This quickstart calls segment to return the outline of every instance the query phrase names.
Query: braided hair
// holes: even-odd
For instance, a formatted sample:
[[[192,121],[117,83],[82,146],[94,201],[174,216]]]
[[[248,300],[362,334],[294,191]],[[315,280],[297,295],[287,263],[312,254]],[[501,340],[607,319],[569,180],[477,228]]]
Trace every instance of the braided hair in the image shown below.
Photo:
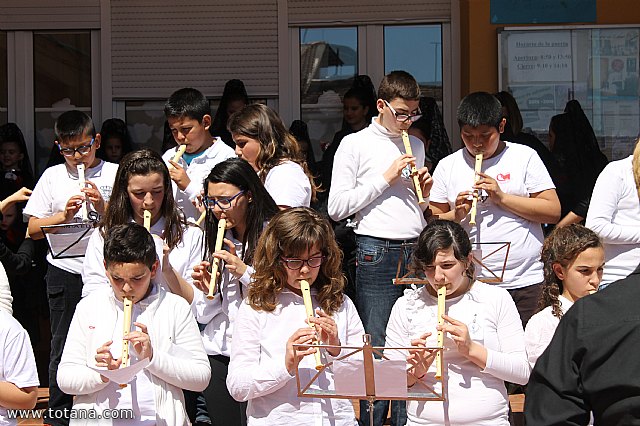
[[[552,314],[558,318],[562,318],[562,312],[559,297],[564,292],[563,283],[553,270],[554,264],[559,264],[563,267],[568,267],[578,256],[582,252],[590,248],[602,247],[602,243],[596,233],[580,224],[572,224],[565,227],[556,227],[549,236],[545,239],[541,253],[541,260],[543,264],[544,280],[542,291],[538,305],[538,312],[542,310],[548,306],[552,306]]]

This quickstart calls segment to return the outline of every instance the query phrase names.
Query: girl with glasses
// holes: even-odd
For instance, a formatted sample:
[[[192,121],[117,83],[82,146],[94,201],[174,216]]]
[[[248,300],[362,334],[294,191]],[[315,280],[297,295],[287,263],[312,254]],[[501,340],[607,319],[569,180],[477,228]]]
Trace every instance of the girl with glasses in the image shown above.
[[[98,232],[94,232],[89,242],[83,266],[82,275],[84,285],[82,292],[83,297],[100,288],[108,288],[109,282],[105,273],[103,251],[104,237],[113,226],[133,222],[143,225],[145,210],[151,212],[150,233],[156,237],[159,258],[163,258],[163,244],[169,254],[165,259],[187,282],[191,282],[192,267],[202,259],[202,232],[198,227],[188,225],[179,213],[174,200],[169,172],[162,158],[153,151],[146,149],[129,153],[122,160],[118,168],[110,200]],[[162,284],[166,285],[160,273],[157,277]]]
[[[328,221],[313,210],[306,208],[293,208],[279,213],[272,219],[259,240],[254,257],[254,275],[246,300],[238,310],[227,383],[231,395],[238,401],[248,401],[247,413],[248,425],[264,424],[357,425],[351,401],[338,399],[298,398],[295,374],[298,360],[301,377],[310,377],[316,372],[314,355],[315,349],[294,348],[293,344],[308,344],[316,339],[316,331],[309,326],[315,325],[320,343],[330,345],[361,346],[364,329],[353,304],[343,293],[344,277],[341,272],[341,254]],[[311,296],[316,315],[308,320],[300,288],[300,280],[306,280],[311,286]],[[317,380],[326,389],[333,388],[333,374],[330,369],[324,369]],[[322,363],[326,363],[340,354],[339,349],[321,350]]]
[[[246,425],[246,405],[235,401],[229,394],[225,382],[238,310],[247,291],[253,271],[251,265],[258,239],[265,225],[279,210],[248,162],[238,158],[231,158],[214,166],[204,183],[204,202],[206,209],[204,260],[193,267],[194,288],[168,266],[163,271],[174,292],[183,296],[192,306],[202,330],[201,334],[213,374],[209,385],[203,392],[208,412],[214,425]],[[210,269],[212,257],[220,258],[222,262],[213,299],[206,298],[211,280]],[[221,219],[226,219],[223,250],[215,251],[215,243],[218,235],[218,224]]]
[[[252,104],[233,114],[229,119],[228,126],[236,146],[236,154],[250,163],[269,193],[281,208],[304,206],[308,207],[315,196],[315,185],[297,141],[286,129],[280,117],[270,108],[261,104]]]

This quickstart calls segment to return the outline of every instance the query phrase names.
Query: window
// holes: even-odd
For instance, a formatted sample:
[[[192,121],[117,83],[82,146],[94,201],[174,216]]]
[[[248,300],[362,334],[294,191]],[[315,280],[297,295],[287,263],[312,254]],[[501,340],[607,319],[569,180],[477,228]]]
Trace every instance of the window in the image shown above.
[[[316,157],[319,157],[319,148],[325,146],[331,142],[336,131],[340,129],[342,121],[342,96],[351,87],[354,76],[358,74],[358,45],[357,28],[353,27],[345,28],[300,28],[300,87],[301,119],[306,122]]]
[[[442,33],[440,25],[414,25],[410,26],[384,26],[384,69],[386,74],[394,70],[404,70],[413,75],[420,85],[423,95],[435,98],[438,103],[442,106]]]
[[[7,32],[3,31],[0,31],[0,125],[6,123],[8,120],[8,89],[7,58]]]
[[[506,30],[500,33],[500,88],[512,93],[521,110],[525,127],[529,129],[543,141],[548,141],[548,128],[550,120],[554,115],[562,113],[568,100],[578,99],[598,138],[601,149],[610,160],[621,159],[631,154],[640,129],[640,101],[638,97],[638,76],[640,27],[590,28],[579,27],[574,29],[518,30]]]
[[[58,116],[63,112],[73,109],[78,109],[91,115],[92,98],[91,63],[91,35],[89,31],[70,31],[66,32],[33,32],[34,95],[35,121],[35,154],[36,172],[38,177],[45,168],[55,139],[54,132],[54,123]],[[101,123],[94,123],[98,131]]]

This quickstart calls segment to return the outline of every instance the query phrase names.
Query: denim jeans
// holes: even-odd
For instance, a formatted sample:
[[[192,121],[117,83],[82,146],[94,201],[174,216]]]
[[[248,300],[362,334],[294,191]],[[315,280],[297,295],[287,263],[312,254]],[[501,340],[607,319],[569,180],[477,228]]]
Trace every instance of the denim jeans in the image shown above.
[[[57,384],[57,371],[69,329],[77,304],[80,301],[83,283],[80,274],[74,274],[49,264],[46,277],[47,295],[49,303],[51,330],[51,347],[49,367],[49,410],[71,410],[73,400],[71,395],[66,394],[60,390]],[[51,418],[46,418],[49,411],[45,411],[44,423],[52,425],[69,425],[69,418],[62,419],[56,414]]]
[[[396,240],[389,240],[359,235],[356,237],[357,247],[356,287],[356,306],[366,332],[371,335],[372,346],[384,346],[385,342],[386,328],[392,308],[397,299],[402,295],[406,287],[402,285],[395,285],[392,281],[398,273],[398,262],[401,256],[403,260],[400,275],[406,274],[406,265],[410,258],[415,240],[400,241]],[[397,426],[406,425],[406,406],[404,401],[391,401],[392,411],[391,424]],[[384,423],[390,402],[381,400],[374,403],[374,426],[380,426]],[[369,426],[368,402],[360,401],[360,425]]]

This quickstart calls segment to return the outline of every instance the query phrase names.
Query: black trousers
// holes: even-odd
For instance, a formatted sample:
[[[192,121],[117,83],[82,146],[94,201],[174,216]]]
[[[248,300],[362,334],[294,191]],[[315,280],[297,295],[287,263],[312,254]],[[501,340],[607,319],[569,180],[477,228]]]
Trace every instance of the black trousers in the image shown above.
[[[57,371],[69,329],[77,304],[81,298],[83,284],[80,274],[74,274],[49,264],[46,277],[47,289],[47,296],[49,304],[51,329],[52,336],[49,369],[49,411],[45,411],[44,423],[52,425],[69,425],[69,418],[61,418],[64,409],[71,410],[73,401],[72,396],[62,392],[57,385]],[[51,419],[46,415],[52,411]]]
[[[213,426],[245,426],[247,423],[246,411],[247,403],[235,401],[230,395],[226,385],[226,379],[228,371],[229,358],[221,355],[210,355],[208,356],[211,367],[211,379],[208,386],[203,392],[206,402],[208,412]]]

